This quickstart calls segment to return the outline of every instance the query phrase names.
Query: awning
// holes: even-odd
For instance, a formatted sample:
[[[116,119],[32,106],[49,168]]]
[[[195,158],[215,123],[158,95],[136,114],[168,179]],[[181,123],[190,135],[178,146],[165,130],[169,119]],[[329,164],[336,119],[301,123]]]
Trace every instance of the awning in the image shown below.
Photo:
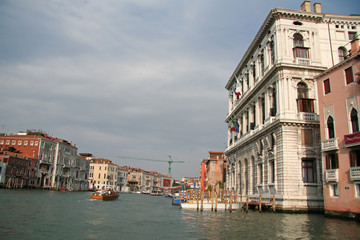
[[[344,135],[344,141],[346,145],[358,143],[360,143],[360,132],[355,133],[346,135]]]

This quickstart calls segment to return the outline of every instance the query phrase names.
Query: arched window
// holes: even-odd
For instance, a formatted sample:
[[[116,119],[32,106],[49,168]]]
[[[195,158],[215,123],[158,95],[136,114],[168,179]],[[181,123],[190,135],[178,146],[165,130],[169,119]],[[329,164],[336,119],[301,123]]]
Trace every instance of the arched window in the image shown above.
[[[305,83],[301,82],[299,82],[297,86],[298,100],[297,98],[298,110],[300,112],[305,112],[314,113],[314,100],[308,98],[308,89]]]
[[[334,122],[332,117],[330,115],[327,120],[328,136],[329,136],[328,138],[330,139],[335,137],[334,126]]]
[[[304,44],[303,36],[301,34],[297,33],[296,32],[293,36],[293,52],[294,58],[307,59],[309,59],[309,48],[305,47]],[[298,64],[306,65],[310,65],[308,61],[301,60],[303,61],[298,62]]]
[[[305,83],[301,82],[300,81],[297,85],[297,87],[298,99],[305,98],[307,98],[307,87]]]
[[[301,34],[297,33],[296,32],[293,36],[293,39],[294,47],[304,47],[303,36]]]
[[[347,53],[346,48],[342,47],[340,47],[338,48],[339,62],[340,62],[345,60]]]
[[[359,125],[358,118],[358,114],[357,110],[353,108],[350,115],[351,119],[351,121],[353,133],[359,132]]]

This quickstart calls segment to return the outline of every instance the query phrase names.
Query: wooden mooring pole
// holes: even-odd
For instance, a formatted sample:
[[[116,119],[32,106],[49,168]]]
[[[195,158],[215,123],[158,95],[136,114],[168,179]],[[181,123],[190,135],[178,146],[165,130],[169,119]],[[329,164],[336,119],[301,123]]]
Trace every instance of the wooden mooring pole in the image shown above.
[[[262,198],[260,193],[259,200],[259,211],[261,212],[262,203],[261,202]]]
[[[197,204],[197,210],[199,210],[199,191],[201,190],[197,189],[195,193],[195,197]]]
[[[272,207],[274,213],[276,211],[275,206],[275,195],[273,195],[273,201],[272,199],[273,203],[272,201]]]
[[[248,195],[246,195],[246,211],[248,211]]]
[[[218,190],[216,191],[215,192],[215,212],[217,212],[217,207],[219,194],[219,190]]]
[[[230,195],[229,198],[229,211],[232,212],[232,191],[230,191],[229,194]]]

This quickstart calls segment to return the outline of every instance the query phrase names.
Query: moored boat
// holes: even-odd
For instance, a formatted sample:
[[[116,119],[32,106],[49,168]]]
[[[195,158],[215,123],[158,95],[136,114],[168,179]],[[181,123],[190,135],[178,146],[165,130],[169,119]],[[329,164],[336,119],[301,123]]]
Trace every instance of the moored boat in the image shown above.
[[[120,195],[116,192],[110,190],[106,191],[102,190],[103,191],[98,191],[94,192],[91,196],[91,199],[98,200],[108,201],[111,200],[116,200],[119,196]]]
[[[149,194],[152,196],[162,196],[165,194],[161,191],[154,191]]]

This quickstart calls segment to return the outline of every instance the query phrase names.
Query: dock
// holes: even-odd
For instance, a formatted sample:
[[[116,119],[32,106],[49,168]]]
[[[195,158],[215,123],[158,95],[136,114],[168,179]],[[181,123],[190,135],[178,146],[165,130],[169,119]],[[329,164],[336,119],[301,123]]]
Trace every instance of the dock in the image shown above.
[[[255,209],[260,211],[265,210],[270,210],[275,212],[276,208],[276,202],[274,194],[271,198],[262,199],[262,195],[259,195],[258,199],[250,199],[246,194],[244,197],[241,191],[239,195],[236,191],[227,191],[224,189],[209,191],[202,191],[199,189],[191,189],[183,192],[181,198],[185,200],[180,203],[181,208],[186,209],[191,209],[200,211],[207,210],[216,211],[221,210],[228,211],[237,210],[241,210],[248,211],[250,207],[250,209]]]

